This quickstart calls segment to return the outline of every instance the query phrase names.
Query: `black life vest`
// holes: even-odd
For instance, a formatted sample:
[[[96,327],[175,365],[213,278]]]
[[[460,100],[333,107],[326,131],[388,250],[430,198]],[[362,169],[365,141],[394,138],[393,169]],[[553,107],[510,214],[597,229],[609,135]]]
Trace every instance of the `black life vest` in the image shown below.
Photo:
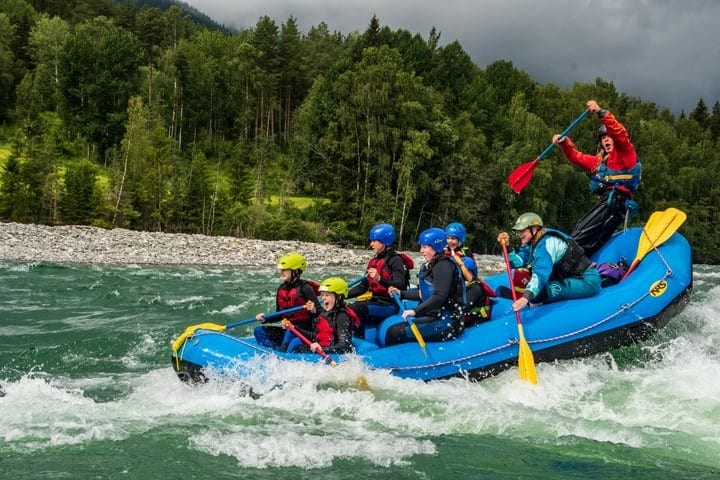
[[[549,235],[566,241],[568,247],[562,258],[558,262],[553,265],[553,269],[550,280],[561,280],[572,277],[582,277],[585,271],[590,267],[592,263],[588,257],[584,253],[584,251],[574,239],[565,233],[549,228],[545,228],[545,235]]]

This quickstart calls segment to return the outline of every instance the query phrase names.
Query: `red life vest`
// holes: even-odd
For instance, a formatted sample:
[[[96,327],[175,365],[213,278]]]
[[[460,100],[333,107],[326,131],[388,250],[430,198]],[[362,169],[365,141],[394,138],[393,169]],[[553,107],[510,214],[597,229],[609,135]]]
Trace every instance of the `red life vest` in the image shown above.
[[[367,269],[375,268],[382,279],[388,281],[393,278],[389,269],[384,268],[387,258],[384,256],[383,258],[373,257],[368,264]],[[368,283],[369,287],[368,290],[372,292],[374,296],[389,296],[388,289],[379,282],[372,278],[368,278]]]
[[[305,298],[302,291],[305,284],[310,285],[317,294],[320,285],[312,281],[299,280],[296,282],[288,283],[284,283],[278,288],[276,296],[276,306],[278,311],[288,309],[297,306],[303,306],[311,298]],[[285,317],[293,323],[307,323],[311,321],[311,316],[308,310],[303,309],[298,311],[287,314]]]
[[[345,314],[349,317],[351,329],[356,329],[360,327],[361,323],[357,313],[343,305],[343,306],[321,314],[315,322],[314,329],[314,340],[322,347],[327,347],[337,342],[337,325],[336,318],[338,315]]]
[[[332,321],[324,315],[319,316],[316,322],[315,329],[315,341],[322,347],[326,347],[332,344],[334,339],[335,333],[335,329]]]
[[[385,266],[391,258],[396,255],[402,259],[405,266],[405,275],[406,283],[405,287],[409,286],[409,270],[414,268],[414,263],[411,257],[404,253],[399,253],[392,251],[387,251],[380,257],[375,257],[370,260],[367,267],[368,269],[372,268],[376,268],[382,280],[392,281],[392,272],[389,267],[385,269]],[[382,296],[389,297],[388,289],[379,282],[373,279],[368,277],[368,290],[373,292],[373,296]]]

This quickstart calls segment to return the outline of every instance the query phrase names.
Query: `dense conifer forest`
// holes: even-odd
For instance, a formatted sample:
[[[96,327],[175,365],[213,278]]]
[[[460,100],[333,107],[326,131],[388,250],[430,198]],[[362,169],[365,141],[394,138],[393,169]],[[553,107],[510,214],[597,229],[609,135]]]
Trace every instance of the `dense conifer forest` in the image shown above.
[[[295,19],[258,18],[254,28],[235,33],[174,2],[111,2],[107,0],[0,0],[0,220],[28,223],[79,224],[157,231],[232,235],[265,239],[293,239],[363,246],[369,228],[382,221],[394,224],[400,233],[400,248],[414,248],[418,231],[460,220],[467,227],[471,246],[478,253],[498,253],[494,237],[520,213],[531,210],[540,214],[547,224],[568,231],[594,201],[587,187],[587,176],[570,165],[557,149],[540,162],[529,186],[519,196],[508,189],[507,174],[534,158],[582,111],[588,98],[611,110],[627,128],[643,162],[643,181],[636,197],[641,211],[630,223],[642,224],[653,211],[673,206],[689,213],[682,231],[690,238],[697,263],[720,263],[720,243],[711,238],[720,218],[720,105],[715,98],[711,109],[700,97],[693,111],[676,115],[663,106],[618,92],[613,83],[598,77],[594,83],[576,83],[569,89],[537,82],[508,59],[499,59],[481,69],[457,42],[443,44],[439,30],[419,33],[384,26],[378,17],[369,18],[365,32],[336,32],[321,23],[302,33]],[[587,118],[571,133],[574,140],[586,153],[597,150],[597,118]]]

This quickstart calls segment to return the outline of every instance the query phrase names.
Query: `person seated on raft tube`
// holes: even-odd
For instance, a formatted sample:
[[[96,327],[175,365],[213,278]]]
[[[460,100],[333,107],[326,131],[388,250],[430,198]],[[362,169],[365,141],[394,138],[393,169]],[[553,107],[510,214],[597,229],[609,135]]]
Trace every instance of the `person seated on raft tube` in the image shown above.
[[[589,100],[586,107],[589,111],[598,115],[601,125],[598,131],[599,153],[594,155],[578,151],[571,139],[557,134],[552,137],[553,143],[558,145],[569,162],[590,173],[589,185],[592,192],[600,197],[598,203],[579,220],[570,236],[583,248],[586,255],[590,256],[606,243],[618,227],[629,216],[637,212],[639,206],[633,199],[633,194],[637,189],[641,180],[642,166],[638,159],[636,151],[624,126],[607,110],[602,109],[595,100]]]
[[[318,302],[315,290],[311,284],[300,278],[307,267],[307,262],[301,254],[293,252],[282,256],[278,261],[281,283],[276,294],[276,312],[297,306],[303,306],[309,301]],[[254,329],[254,335],[259,345],[271,348],[276,348],[280,346],[285,333],[281,326],[259,326]],[[310,312],[306,309],[287,314],[284,318],[290,321],[296,326],[308,329],[312,328],[312,320]],[[265,322],[264,312],[256,314],[256,320],[261,323]]]
[[[465,300],[465,287],[459,268],[454,260],[443,253],[446,245],[446,236],[444,230],[436,226],[422,232],[419,236],[420,252],[425,261],[418,272],[419,288],[412,290],[401,290],[394,287],[389,288],[390,294],[398,292],[401,298],[422,301],[413,309],[405,310],[402,314],[403,320],[412,317],[425,341],[444,341],[454,339],[462,333],[464,326]],[[406,320],[389,326],[386,330],[384,346],[416,341]]]
[[[535,213],[529,212],[521,214],[512,228],[516,233],[522,244],[518,252],[513,251],[509,255],[510,264],[514,267],[531,266],[531,278],[524,291],[522,296],[513,302],[513,310],[518,311],[532,301],[531,305],[593,296],[599,292],[601,287],[600,275],[594,264],[587,258],[582,249],[570,236],[557,230],[544,227],[541,217]],[[498,242],[507,244],[509,240],[508,232],[500,232],[497,237]]]
[[[472,275],[471,281],[466,281],[466,298],[467,306],[464,318],[464,327],[466,328],[490,320],[491,306],[491,298],[496,297],[495,291],[480,279],[476,262],[472,257],[466,256],[461,259],[466,270]]]
[[[347,298],[352,299],[370,292],[371,299],[357,301],[349,306],[357,315],[360,319],[361,327],[354,333],[360,338],[364,338],[364,326],[376,325],[386,318],[399,312],[399,308],[388,292],[388,287],[394,287],[401,290],[409,288],[409,271],[404,259],[392,248],[396,238],[395,228],[389,224],[380,224],[373,227],[369,233],[370,248],[374,251],[374,256],[368,263],[365,277],[355,286],[350,289]]]
[[[288,344],[284,349],[288,352],[299,353],[316,352],[319,348],[326,353],[348,353],[354,350],[351,341],[352,333],[353,315],[349,314],[344,300],[348,293],[348,286],[344,279],[336,277],[329,277],[321,282],[319,288],[323,311],[314,317],[311,330],[295,325],[298,331],[304,335],[312,342],[310,346],[306,345],[288,329],[282,345]],[[311,313],[317,313],[316,305],[309,300],[305,306]],[[281,323],[284,329],[291,324],[290,320],[283,319]]]
[[[467,235],[466,230],[463,224],[458,222],[452,222],[446,226],[445,231],[447,244],[444,253],[454,258],[460,267],[466,282],[472,281],[472,276],[464,267],[461,263],[461,258],[468,257],[474,260],[474,256],[470,248],[464,245]]]

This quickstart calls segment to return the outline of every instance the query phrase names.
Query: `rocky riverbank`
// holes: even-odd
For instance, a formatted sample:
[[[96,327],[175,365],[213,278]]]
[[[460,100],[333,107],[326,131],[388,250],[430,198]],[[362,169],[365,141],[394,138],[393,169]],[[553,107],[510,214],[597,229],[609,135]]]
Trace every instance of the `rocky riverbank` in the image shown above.
[[[140,232],[117,228],[110,230],[85,226],[49,226],[0,222],[0,259],[15,261],[39,261],[65,263],[201,265],[257,266],[273,266],[283,254],[294,251],[301,252],[312,266],[349,266],[366,264],[372,252],[343,249],[334,246],[295,241],[266,241],[220,236],[208,236],[196,234],[171,234],[151,232]]]

